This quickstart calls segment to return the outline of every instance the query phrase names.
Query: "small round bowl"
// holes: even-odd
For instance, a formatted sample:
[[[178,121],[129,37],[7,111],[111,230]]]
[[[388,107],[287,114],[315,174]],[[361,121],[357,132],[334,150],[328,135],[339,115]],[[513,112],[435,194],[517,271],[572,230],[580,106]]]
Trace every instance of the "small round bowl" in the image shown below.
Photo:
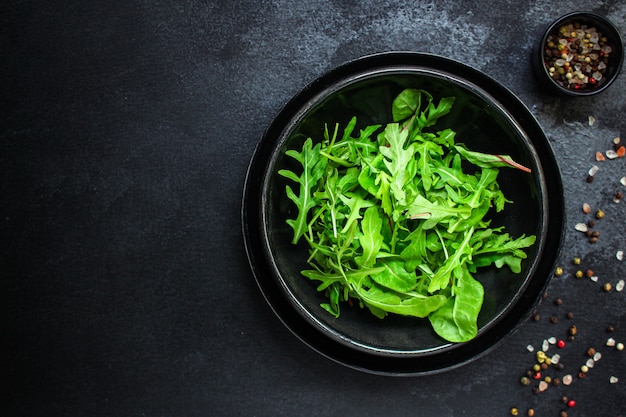
[[[252,157],[245,182],[242,210],[242,223],[245,247],[252,271],[263,296],[284,325],[306,344],[323,355],[344,365],[367,372],[391,375],[416,375],[439,372],[468,362],[486,353],[527,318],[541,297],[554,269],[561,245],[563,230],[563,193],[560,173],[550,146],[541,128],[526,107],[507,89],[486,75],[461,63],[434,55],[405,52],[391,52],[364,57],[335,68],[308,85],[286,104],[270,125]],[[497,179],[506,197],[515,202],[492,218],[492,226],[502,225],[513,236],[534,234],[538,239],[528,251],[520,274],[514,274],[503,268],[485,268],[474,275],[485,287],[485,299],[478,320],[478,335],[467,343],[450,343],[437,336],[428,320],[394,316],[378,319],[365,309],[344,307],[339,318],[332,316],[319,305],[327,300],[324,295],[316,290],[317,284],[302,276],[300,271],[307,268],[308,248],[304,245],[291,245],[292,232],[285,220],[293,217],[295,208],[284,192],[288,179],[278,174],[278,170],[290,167],[290,158],[284,155],[287,149],[299,149],[307,136],[321,140],[325,123],[339,123],[344,126],[354,115],[362,126],[390,122],[392,99],[405,88],[420,88],[432,93],[436,102],[442,97],[455,96],[453,111],[439,120],[437,126],[456,130],[458,141],[477,151],[512,155],[513,159],[532,169],[531,174],[512,169],[502,169]]]
[[[574,12],[563,16],[552,23],[545,32],[533,56],[533,65],[535,74],[541,82],[552,91],[566,96],[579,97],[590,96],[606,90],[613,82],[619,74],[623,65],[624,53],[623,42],[619,31],[610,21],[599,15],[588,12]]]

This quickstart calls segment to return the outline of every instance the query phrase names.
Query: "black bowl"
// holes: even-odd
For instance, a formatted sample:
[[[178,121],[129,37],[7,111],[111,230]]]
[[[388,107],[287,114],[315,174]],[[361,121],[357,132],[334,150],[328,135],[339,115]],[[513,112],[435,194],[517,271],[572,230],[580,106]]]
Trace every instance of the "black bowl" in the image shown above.
[[[597,94],[607,89],[619,75],[623,64],[624,54],[623,42],[619,31],[609,20],[597,14],[586,12],[572,12],[561,17],[552,23],[546,30],[533,56],[533,67],[536,77],[553,92],[566,96],[581,97]],[[582,84],[570,83],[567,79],[563,80],[556,79],[551,76],[550,67],[558,70],[560,66],[552,64],[557,57],[547,45],[549,40],[559,37],[563,38],[570,46],[566,49],[571,51],[569,67],[573,68],[577,64],[586,66],[583,57],[591,55],[590,53],[582,54],[582,46],[580,55],[572,48],[567,36],[558,36],[560,29],[576,24],[582,27],[593,28],[607,38],[605,43],[613,49],[605,60],[600,57],[591,62],[591,66],[602,60],[606,68],[602,70],[599,81],[593,80],[591,76],[599,70],[592,70],[588,75],[583,69],[579,72],[584,76],[588,76]],[[592,51],[592,53],[598,54],[600,50]],[[569,36],[570,40],[574,41],[577,39]],[[563,77],[567,75],[566,70]]]
[[[560,249],[563,231],[563,197],[560,173],[551,149],[541,128],[525,106],[507,89],[484,74],[461,63],[433,55],[404,52],[395,52],[368,56],[343,65],[327,73],[304,88],[282,109],[267,130],[252,158],[245,183],[242,216],[245,245],[252,270],[263,295],[280,320],[302,341],[320,353],[344,365],[368,372],[397,375],[411,375],[431,373],[459,366],[487,352],[526,319],[540,298],[552,274]],[[436,335],[427,320],[392,316],[380,320],[361,308],[343,309],[340,318],[335,319],[318,305],[326,300],[316,289],[316,284],[301,276],[300,271],[307,268],[307,247],[291,245],[292,231],[284,221],[292,217],[294,208],[283,192],[287,181],[276,172],[289,164],[285,150],[300,147],[306,137],[319,138],[325,122],[345,124],[355,114],[362,125],[390,122],[391,101],[404,88],[419,88],[427,90],[436,98],[453,95],[456,99],[453,111],[438,122],[438,126],[449,127],[456,131],[458,141],[477,151],[506,154],[532,169],[532,175],[513,169],[501,170],[499,182],[504,194],[516,203],[507,206],[503,215],[493,217],[493,225],[504,225],[513,236],[535,234],[538,240],[529,251],[521,274],[513,274],[504,269],[488,268],[474,275],[485,287],[485,300],[478,320],[479,330],[476,338],[467,343],[450,343]]]

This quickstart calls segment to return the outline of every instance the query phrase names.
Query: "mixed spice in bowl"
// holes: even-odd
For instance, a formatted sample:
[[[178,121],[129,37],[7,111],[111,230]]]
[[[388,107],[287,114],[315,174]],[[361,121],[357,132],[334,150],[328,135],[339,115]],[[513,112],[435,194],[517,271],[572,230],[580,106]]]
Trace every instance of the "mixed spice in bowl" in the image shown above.
[[[572,96],[584,96],[596,94],[604,90],[612,83],[619,73],[623,62],[623,46],[620,34],[610,21],[596,14],[583,12],[576,12],[564,16],[555,21],[546,31],[542,39],[535,66],[538,76],[543,80],[554,90]]]

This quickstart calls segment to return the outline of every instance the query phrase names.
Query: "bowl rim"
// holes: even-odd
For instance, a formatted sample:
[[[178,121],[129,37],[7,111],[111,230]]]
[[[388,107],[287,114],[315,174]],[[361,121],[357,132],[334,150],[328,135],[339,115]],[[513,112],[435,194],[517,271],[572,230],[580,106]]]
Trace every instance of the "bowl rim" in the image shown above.
[[[537,49],[536,56],[537,61],[535,67],[541,79],[554,90],[565,95],[573,97],[583,97],[595,95],[604,91],[614,82],[621,72],[624,59],[624,45],[621,33],[613,23],[607,18],[594,12],[584,11],[574,11],[561,16],[552,22],[543,33],[542,37]],[[558,84],[551,78],[547,69],[544,63],[544,47],[550,34],[554,32],[560,25],[577,19],[585,20],[599,23],[611,31],[611,37],[615,39],[615,44],[619,49],[615,70],[611,77],[606,80],[603,84],[596,88],[585,90],[572,90],[564,88]]]
[[[537,121],[522,102],[508,89],[485,74],[459,62],[436,55],[412,52],[384,52],[355,59],[332,69],[307,85],[283,107],[266,131],[261,142],[256,147],[246,175],[242,205],[242,228],[247,257],[257,285],[273,311],[287,328],[304,343],[324,356],[349,367],[367,372],[391,375],[422,375],[454,368],[482,356],[495,347],[505,335],[515,331],[539,301],[549,281],[561,248],[564,233],[563,222],[564,207],[560,170],[545,136]],[[426,356],[399,355],[387,356],[357,349],[341,343],[308,323],[284,296],[283,290],[272,276],[272,268],[263,251],[262,223],[261,212],[263,198],[260,191],[263,187],[266,173],[263,169],[278,139],[275,133],[294,115],[287,110],[315,96],[317,89],[329,81],[365,68],[387,67],[392,65],[418,66],[426,69],[431,68],[450,73],[478,86],[499,101],[507,100],[507,108],[516,121],[532,131],[528,136],[538,155],[538,161],[547,176],[553,179],[547,186],[550,199],[548,204],[546,242],[543,252],[538,253],[539,263],[532,277],[524,295],[518,302],[519,307],[514,315],[503,317],[482,335],[473,341],[462,344],[462,354],[451,356],[449,351],[435,352]]]

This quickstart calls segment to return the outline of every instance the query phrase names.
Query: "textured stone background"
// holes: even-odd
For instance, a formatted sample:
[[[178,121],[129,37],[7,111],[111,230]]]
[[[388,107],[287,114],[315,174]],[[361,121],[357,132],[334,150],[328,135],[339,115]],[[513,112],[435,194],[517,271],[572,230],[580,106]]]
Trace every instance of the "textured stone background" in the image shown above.
[[[578,400],[577,407],[567,411],[570,416],[616,416],[626,414],[626,354],[604,347],[606,325],[615,325],[614,338],[626,342],[626,292],[603,294],[601,284],[626,278],[626,266],[615,259],[617,249],[626,249],[625,202],[614,204],[611,199],[626,171],[623,159],[603,163],[594,183],[584,182],[597,150],[603,151],[626,130],[626,80],[623,73],[609,90],[595,97],[574,100],[551,96],[537,85],[531,73],[530,55],[544,29],[558,16],[576,10],[596,11],[626,31],[626,1],[459,1],[455,2],[361,1],[74,1],[54,2],[14,0],[0,6],[0,191],[0,309],[3,359],[0,409],[5,416],[281,416],[306,415],[489,416],[508,415],[510,407],[534,408],[540,416],[558,416],[561,394]],[[394,50],[429,52],[460,60],[491,75],[519,96],[543,125],[562,170],[567,211],[567,228],[562,263],[566,274],[552,281],[547,299],[539,306],[540,322],[529,322],[490,354],[457,370],[421,378],[391,378],[358,373],[315,354],[284,329],[260,296],[247,264],[240,229],[241,196],[246,168],[255,147],[272,118],[294,93],[328,69],[363,55]],[[589,345],[605,354],[586,379],[536,395],[517,381],[534,360],[526,348],[552,336],[562,338],[574,322],[580,334],[563,354],[567,372],[576,372]],[[584,201],[607,212],[596,228],[603,234],[598,245],[588,245],[572,227],[586,218],[579,209]],[[574,255],[599,276],[598,283],[572,278]],[[565,310],[576,314],[572,322],[563,319]],[[558,309],[551,301],[559,296],[565,301]],[[607,382],[610,375],[620,377],[617,385]],[[555,325],[547,319],[554,314],[561,320]]]

